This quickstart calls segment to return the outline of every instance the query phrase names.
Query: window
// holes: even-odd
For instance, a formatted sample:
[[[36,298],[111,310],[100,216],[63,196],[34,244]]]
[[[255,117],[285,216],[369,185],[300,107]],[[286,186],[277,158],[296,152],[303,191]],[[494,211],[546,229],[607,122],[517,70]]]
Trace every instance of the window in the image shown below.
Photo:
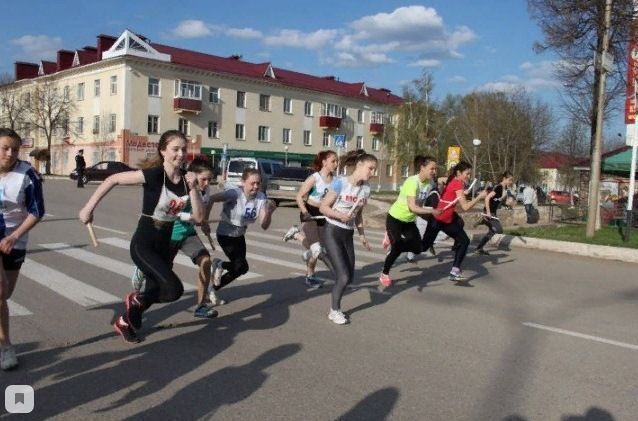
[[[342,107],[335,104],[325,103],[323,103],[322,106],[321,115],[323,116],[327,116],[343,118],[345,115],[345,109]]]
[[[99,97],[100,95],[100,80],[98,79],[99,80],[94,80],[94,95],[95,97]]]
[[[246,93],[242,91],[237,91],[236,106],[240,108],[246,108]]]
[[[358,110],[357,117],[358,124],[359,123],[364,123],[364,111],[362,110]]]
[[[259,109],[262,111],[270,111],[270,95],[260,94],[259,101]]]
[[[402,178],[406,178],[409,177],[409,166],[407,165],[403,165],[401,168],[401,176]]]
[[[245,138],[245,133],[244,124],[236,124],[235,134],[235,138],[238,139],[244,140]]]
[[[23,102],[26,108],[30,108],[31,104],[31,96],[30,92],[25,92],[27,93],[23,94]]]
[[[69,122],[68,118],[63,118],[60,123],[59,132],[60,136],[68,136],[69,132]]]
[[[373,138],[372,141],[372,150],[377,151],[381,150],[380,149],[380,140],[377,138]]]
[[[178,121],[178,130],[185,135],[189,135],[189,121],[183,118],[179,118]]]
[[[116,114],[110,114],[109,127],[109,133],[114,133],[116,130]]]
[[[209,121],[208,124],[208,137],[211,138],[217,138],[219,137],[218,130],[218,122],[216,121]]]
[[[371,121],[371,123],[382,124],[384,123],[385,117],[383,112],[372,112]]]
[[[65,85],[63,91],[63,97],[64,101],[68,101],[70,97],[70,87],[67,85]]]
[[[330,134],[326,132],[323,133],[322,146],[325,148],[330,147]]]
[[[80,101],[84,99],[84,83],[79,83],[77,86],[77,100]]]
[[[110,94],[112,95],[116,95],[117,93],[117,76],[111,76],[110,79]]]
[[[215,87],[209,87],[209,102],[212,103],[219,103],[220,99],[220,95],[219,88]]]
[[[153,78],[149,78],[148,81],[148,95],[151,96],[160,96],[160,83],[159,79]]]
[[[286,113],[291,114],[292,112],[292,100],[289,98],[284,98],[283,107],[283,112]]]
[[[346,107],[342,107],[341,110],[341,118],[345,119],[346,117],[347,119],[347,109]]]
[[[312,104],[311,102],[307,101],[306,101],[304,105],[304,115],[307,116],[311,116],[313,115]]]
[[[158,134],[159,132],[159,116],[155,115],[148,115],[148,128],[147,130],[149,134]]]
[[[270,131],[269,127],[265,126],[259,126],[258,129],[258,140],[261,142],[270,142]]]
[[[291,129],[287,128],[284,128],[282,134],[282,142],[285,144],[291,144]]]
[[[303,135],[303,144],[306,146],[311,146],[312,144],[312,140],[311,131],[309,130],[304,130]]]
[[[386,167],[386,176],[390,177],[393,176],[393,165],[391,164],[387,164]]]
[[[84,118],[82,117],[78,117],[76,131],[81,134],[84,132]]]
[[[363,144],[363,136],[357,136],[356,139],[356,149],[364,149]]]
[[[93,134],[98,134],[100,131],[100,117],[99,115],[95,115],[93,118],[93,128],[92,130]]]
[[[201,85],[197,82],[193,81],[179,80],[175,80],[175,96],[180,98],[184,98],[195,99],[201,100]]]

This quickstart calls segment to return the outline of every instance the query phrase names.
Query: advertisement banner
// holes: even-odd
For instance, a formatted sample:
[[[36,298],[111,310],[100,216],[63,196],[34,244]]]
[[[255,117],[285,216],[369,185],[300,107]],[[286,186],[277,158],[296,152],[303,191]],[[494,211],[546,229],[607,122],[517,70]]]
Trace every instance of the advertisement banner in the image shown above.
[[[635,85],[636,81],[635,79],[638,75],[638,43],[635,37],[632,37],[629,43],[627,73],[627,83],[625,107],[625,124],[634,124],[636,113],[636,92]]]
[[[448,170],[460,162],[461,149],[460,146],[450,146],[449,148],[448,146],[447,159],[447,168]]]

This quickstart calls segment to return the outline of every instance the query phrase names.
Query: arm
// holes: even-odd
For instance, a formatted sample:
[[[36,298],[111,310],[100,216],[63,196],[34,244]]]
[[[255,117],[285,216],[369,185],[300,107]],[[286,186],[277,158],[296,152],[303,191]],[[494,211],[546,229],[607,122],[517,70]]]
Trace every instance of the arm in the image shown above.
[[[353,217],[353,215],[349,215],[345,213],[334,210],[332,207],[335,202],[337,198],[337,193],[334,191],[329,191],[326,195],[321,202],[320,208],[320,212],[324,215],[330,218],[346,223],[350,221]]]
[[[464,191],[461,189],[456,192],[457,199],[463,211],[467,211],[471,209],[480,200],[484,199],[486,196],[485,190],[481,191],[475,198],[469,201],[466,200]]]
[[[276,205],[271,200],[267,200],[265,204],[260,211],[260,222],[262,230],[267,230],[271,224],[272,218],[272,214],[276,209]]]
[[[25,220],[9,235],[3,238],[0,242],[0,252],[7,254],[10,253],[17,240],[23,235],[30,230],[40,221],[41,217],[38,217],[32,214],[28,214]]]
[[[204,206],[202,200],[201,193],[198,186],[196,176],[193,172],[188,172],[185,176],[189,189],[189,195],[191,206],[191,220],[194,224],[198,224],[202,222],[204,218]]]
[[[421,207],[416,204],[416,196],[407,196],[407,201],[408,207],[411,212],[415,214],[422,215],[431,214],[436,215],[440,214],[440,210],[437,210],[431,207],[427,207],[425,206]]]
[[[210,235],[211,231],[209,223],[210,215],[211,209],[212,211],[213,203],[210,199],[206,206],[206,208],[204,212],[204,219],[201,224],[201,229],[204,234],[209,235]]]
[[[361,208],[357,213],[355,219],[355,224],[361,243],[366,249],[370,251],[371,249],[368,241],[365,235],[363,219],[363,208]]]
[[[490,200],[496,195],[496,191],[492,191],[486,195],[485,198],[485,202],[486,214],[489,216],[491,216],[490,205]]]
[[[312,188],[315,184],[315,180],[313,176],[309,176],[302,184],[297,194],[295,199],[300,210],[303,215],[308,214],[308,211],[305,205],[305,201],[308,195]]]
[[[79,213],[79,218],[82,223],[86,224],[92,221],[93,217],[93,212],[95,208],[102,199],[115,185],[131,185],[145,183],[144,173],[140,170],[135,171],[129,171],[115,174],[108,177],[106,179],[95,191],[84,206]]]

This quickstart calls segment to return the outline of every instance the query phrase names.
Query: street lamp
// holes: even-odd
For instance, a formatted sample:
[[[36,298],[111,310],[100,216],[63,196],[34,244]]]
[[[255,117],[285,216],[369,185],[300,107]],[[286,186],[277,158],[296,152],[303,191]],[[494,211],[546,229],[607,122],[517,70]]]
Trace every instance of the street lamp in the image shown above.
[[[288,153],[289,147],[287,144],[284,148],[285,152],[285,166],[288,166]]]
[[[478,148],[481,144],[481,140],[477,138],[472,139],[472,143],[474,147],[474,151],[472,169],[472,176],[473,180],[476,179],[476,168],[477,152]],[[474,197],[474,194],[476,190],[474,187],[472,190],[472,197]]]

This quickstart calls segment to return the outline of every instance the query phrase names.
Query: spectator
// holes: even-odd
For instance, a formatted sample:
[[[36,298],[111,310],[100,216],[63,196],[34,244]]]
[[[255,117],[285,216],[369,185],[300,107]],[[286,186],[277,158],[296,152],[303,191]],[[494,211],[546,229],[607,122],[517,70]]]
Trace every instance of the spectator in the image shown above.
[[[523,202],[525,209],[527,217],[527,223],[535,223],[533,215],[534,211],[535,205],[537,205],[537,198],[535,189],[531,185],[526,185],[523,191]]]
[[[75,157],[77,177],[77,188],[84,188],[84,173],[86,165],[85,160],[83,156],[83,149],[79,149]]]

